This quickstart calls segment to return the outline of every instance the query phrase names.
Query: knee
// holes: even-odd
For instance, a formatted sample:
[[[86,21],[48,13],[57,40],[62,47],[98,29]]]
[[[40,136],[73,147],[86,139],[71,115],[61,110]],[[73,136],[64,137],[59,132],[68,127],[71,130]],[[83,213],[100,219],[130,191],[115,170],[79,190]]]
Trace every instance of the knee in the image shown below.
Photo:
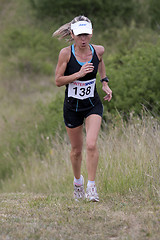
[[[72,148],[71,153],[71,155],[75,158],[79,158],[77,157],[81,156],[82,150],[78,148]]]
[[[93,141],[87,141],[86,144],[87,151],[95,151],[96,149],[96,143]]]

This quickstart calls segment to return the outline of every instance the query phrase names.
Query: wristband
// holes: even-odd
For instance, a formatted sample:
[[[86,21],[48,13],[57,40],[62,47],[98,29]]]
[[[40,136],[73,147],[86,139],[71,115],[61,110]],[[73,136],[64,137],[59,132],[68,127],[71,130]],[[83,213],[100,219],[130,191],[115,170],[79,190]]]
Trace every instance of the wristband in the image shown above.
[[[106,77],[102,79],[101,78],[100,82],[105,82],[103,81],[108,82],[109,82],[109,81],[108,77]]]

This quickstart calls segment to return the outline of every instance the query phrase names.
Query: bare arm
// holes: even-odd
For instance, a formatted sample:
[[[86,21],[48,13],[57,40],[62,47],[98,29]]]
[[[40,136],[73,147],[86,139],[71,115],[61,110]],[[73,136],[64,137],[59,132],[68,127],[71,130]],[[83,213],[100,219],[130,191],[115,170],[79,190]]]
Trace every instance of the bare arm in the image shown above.
[[[101,79],[105,78],[106,77],[106,73],[105,66],[104,62],[102,58],[104,51],[104,47],[102,46],[94,46],[99,57],[99,61],[100,60],[98,69]],[[106,100],[110,101],[112,97],[112,92],[108,85],[108,83],[104,81],[103,83],[102,81],[102,90],[107,94],[104,98],[104,100]]]
[[[93,64],[91,63],[87,63],[81,67],[80,71],[75,73],[68,76],[64,76],[65,71],[67,66],[67,64],[70,58],[70,47],[69,47],[62,49],[60,52],[58,61],[55,74],[55,81],[57,86],[59,87],[65,85],[74,81],[84,76],[88,73],[92,72],[94,68]]]
[[[55,76],[55,81],[57,86],[59,87],[74,81],[74,80],[78,79],[78,74],[76,73],[69,76],[64,76],[65,71],[67,66],[67,64],[69,60],[70,55],[69,48],[65,48],[61,50],[59,55],[58,62],[56,67]]]

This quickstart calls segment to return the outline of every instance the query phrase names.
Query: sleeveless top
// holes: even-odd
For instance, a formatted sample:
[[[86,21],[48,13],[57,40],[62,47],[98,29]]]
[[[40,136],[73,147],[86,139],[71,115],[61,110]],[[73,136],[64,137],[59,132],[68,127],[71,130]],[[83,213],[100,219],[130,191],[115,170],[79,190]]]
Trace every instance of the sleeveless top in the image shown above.
[[[91,44],[90,47],[92,51],[92,58],[89,62],[93,63],[94,67],[94,68],[93,72],[87,74],[83,77],[66,85],[65,94],[65,98],[64,102],[65,106],[71,110],[76,111],[76,112],[88,110],[94,107],[97,103],[101,102],[96,88],[96,75],[98,70],[99,60],[95,50],[93,46]],[[80,62],[76,59],[74,49],[74,45],[72,45],[71,48],[71,56],[66,68],[64,75],[67,76],[75,73],[79,71],[81,67],[85,64]]]

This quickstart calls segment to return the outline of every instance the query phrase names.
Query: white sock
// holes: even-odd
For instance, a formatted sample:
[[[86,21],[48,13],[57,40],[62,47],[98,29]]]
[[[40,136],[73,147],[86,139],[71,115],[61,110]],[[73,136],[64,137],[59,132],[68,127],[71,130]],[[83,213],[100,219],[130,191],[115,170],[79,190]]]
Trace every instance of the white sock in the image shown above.
[[[76,179],[74,176],[74,183],[78,185],[82,185],[83,184],[82,175],[81,175],[79,179]]]
[[[92,181],[88,180],[87,187],[89,187],[95,185],[95,181]]]

